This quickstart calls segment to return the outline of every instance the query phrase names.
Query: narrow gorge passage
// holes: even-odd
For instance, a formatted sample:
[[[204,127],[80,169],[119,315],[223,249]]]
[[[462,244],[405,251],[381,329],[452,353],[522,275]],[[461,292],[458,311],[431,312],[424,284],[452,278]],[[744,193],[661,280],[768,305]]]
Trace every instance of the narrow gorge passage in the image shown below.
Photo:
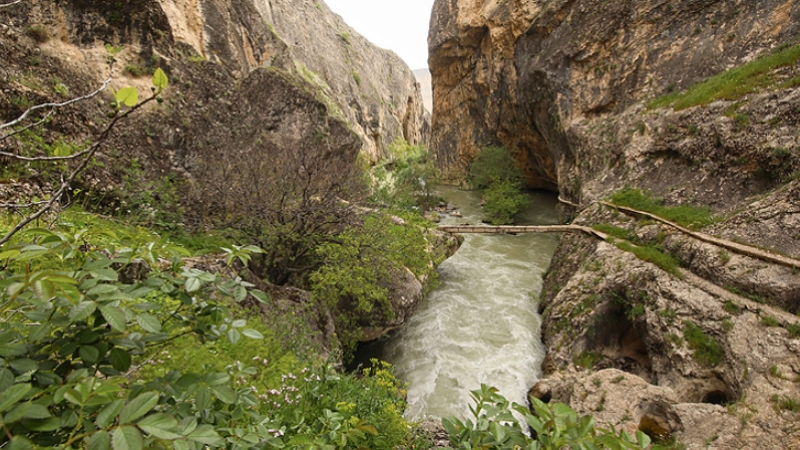
[[[540,318],[536,310],[543,277],[557,244],[556,234],[526,234],[522,235],[467,235],[459,251],[439,267],[441,285],[429,294],[410,321],[385,345],[382,357],[396,366],[396,375],[408,383],[408,418],[457,416],[467,417],[470,402],[469,391],[477,389],[484,383],[495,386],[509,399],[521,403],[525,402],[527,391],[540,376],[544,350],[540,337]],[[463,218],[445,217],[442,225],[480,224],[480,192],[466,192],[443,186],[439,193],[463,213]],[[540,192],[531,194],[531,204],[518,220],[519,224],[544,225],[557,224],[557,197],[553,194]]]

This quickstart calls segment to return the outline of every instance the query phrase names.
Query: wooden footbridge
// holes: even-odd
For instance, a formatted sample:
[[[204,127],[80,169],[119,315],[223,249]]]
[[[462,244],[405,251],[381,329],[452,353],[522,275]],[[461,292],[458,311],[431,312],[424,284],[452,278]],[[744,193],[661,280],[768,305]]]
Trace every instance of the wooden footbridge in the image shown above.
[[[608,236],[605,234],[589,227],[577,225],[553,225],[531,226],[498,226],[478,225],[474,226],[468,225],[461,225],[457,226],[440,226],[437,230],[455,234],[510,234],[533,233],[550,233],[573,232],[581,232],[606,240]]]

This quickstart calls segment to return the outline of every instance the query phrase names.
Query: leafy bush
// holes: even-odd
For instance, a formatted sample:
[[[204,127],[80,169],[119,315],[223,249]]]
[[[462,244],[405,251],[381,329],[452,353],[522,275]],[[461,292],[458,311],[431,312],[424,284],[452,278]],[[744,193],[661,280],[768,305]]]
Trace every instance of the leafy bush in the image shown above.
[[[684,328],[683,333],[689,346],[694,350],[693,356],[699,362],[707,366],[714,367],[722,360],[725,355],[725,348],[715,339],[707,334],[699,327],[695,324],[689,321],[684,321]]]
[[[386,281],[393,279],[407,267],[418,277],[426,277],[434,283],[437,275],[433,269],[434,264],[425,250],[426,241],[422,229],[414,225],[400,225],[384,214],[375,213],[366,217],[361,227],[353,227],[338,235],[335,242],[320,245],[318,253],[325,263],[311,275],[311,288],[314,299],[326,305],[334,314],[337,336],[344,349],[346,358],[350,356],[361,336],[361,327],[393,319],[394,311],[389,298],[389,285]]]
[[[483,197],[485,202],[483,208],[486,220],[494,225],[499,225],[512,224],[514,221],[514,217],[528,202],[528,197],[516,186],[510,180],[503,180],[491,184],[489,188],[485,190]]]
[[[691,205],[681,205],[668,207],[663,205],[664,200],[661,198],[654,198],[648,195],[644,194],[641,190],[633,188],[626,188],[611,195],[610,199],[612,203],[655,214],[655,215],[691,229],[699,229],[717,222],[719,219],[713,215],[710,208]]]
[[[406,210],[420,207],[424,210],[430,209],[439,199],[433,194],[433,186],[437,173],[433,157],[425,147],[419,145],[415,146],[408,144],[404,138],[400,137],[388,146],[389,158],[373,170],[373,175],[376,179],[372,200],[379,203],[385,203]]]
[[[522,191],[523,174],[516,165],[515,161],[506,148],[489,146],[482,149],[476,157],[471,166],[469,178],[473,186],[479,189],[485,189],[484,196],[484,220],[495,225],[512,224],[514,216],[527,204],[528,198]]]
[[[227,421],[248,408],[249,396],[231,386],[229,373],[208,372],[195,375],[171,373],[164,379],[130,382],[125,376],[135,361],[148,359],[176,336],[192,334],[202,342],[224,338],[235,341],[243,335],[259,339],[260,333],[244,327],[245,321],[230,321],[228,308],[215,298],[246,299],[250,285],[239,279],[224,279],[219,275],[184,267],[179,257],[186,252],[172,246],[92,246],[96,234],[85,230],[52,231],[37,229],[27,231],[28,242],[3,246],[0,259],[7,262],[0,276],[0,389],[7,394],[0,405],[6,432],[0,441],[12,440],[11,447],[84,445],[90,448],[107,448],[113,439],[115,448],[140,449],[144,446],[164,446],[168,441],[185,448],[200,444],[216,446],[222,443]],[[171,264],[161,267],[159,260],[171,256]],[[264,293],[249,291],[259,299],[266,300]],[[106,238],[116,238],[110,231],[104,231]]]
[[[646,449],[652,440],[642,432],[637,432],[635,439],[623,431],[617,433],[613,426],[609,429],[598,428],[594,419],[590,416],[579,417],[569,406],[560,403],[546,404],[535,398],[531,398],[533,413],[526,407],[510,402],[497,393],[497,389],[482,385],[480,390],[472,391],[471,395],[477,405],[469,407],[473,417],[464,421],[454,418],[444,418],[441,423],[448,433],[453,448],[467,450],[480,449],[494,449],[559,450],[563,448],[586,449],[604,448],[615,449]],[[530,437],[526,432],[527,427],[531,427],[535,437]],[[518,416],[523,418],[524,422],[520,423]]]
[[[484,148],[477,154],[470,168],[470,180],[474,187],[478,189],[484,189],[489,187],[496,182],[505,181],[509,181],[512,185],[521,186],[523,179],[523,175],[517,166],[510,152],[504,147],[489,146]]]

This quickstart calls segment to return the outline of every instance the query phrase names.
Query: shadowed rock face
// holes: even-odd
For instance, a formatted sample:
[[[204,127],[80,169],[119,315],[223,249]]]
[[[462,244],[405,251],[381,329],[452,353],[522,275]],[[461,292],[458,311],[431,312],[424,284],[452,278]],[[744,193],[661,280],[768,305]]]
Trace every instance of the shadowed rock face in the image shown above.
[[[437,0],[434,6],[429,42],[434,91],[433,145],[443,167],[463,171],[482,145],[501,144],[510,148],[525,171],[531,187],[557,188],[563,170],[573,164],[575,150],[582,136],[573,132],[571,125],[577,121],[623,110],[636,100],[685,86],[739,63],[798,34],[800,12],[794,1],[778,0],[756,2],[709,0],[610,2],[594,0],[521,1],[517,2]]]

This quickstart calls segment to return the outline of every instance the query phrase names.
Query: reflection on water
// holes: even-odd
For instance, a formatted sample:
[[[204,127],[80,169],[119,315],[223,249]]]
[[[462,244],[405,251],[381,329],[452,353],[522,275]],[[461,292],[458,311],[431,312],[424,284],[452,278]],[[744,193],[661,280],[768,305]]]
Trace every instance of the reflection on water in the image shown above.
[[[441,286],[430,293],[410,320],[384,347],[382,357],[396,366],[396,375],[408,383],[409,418],[457,416],[465,417],[468,412],[469,391],[478,389],[481,383],[496,386],[505,397],[520,403],[525,403],[527,391],[539,377],[544,351],[539,334],[540,318],[537,312],[537,301],[542,285],[542,277],[555,250],[557,239],[553,234],[523,234],[517,235],[466,235],[464,243],[457,253],[439,267]],[[459,191],[453,188],[442,187],[440,194],[462,211],[463,218],[446,217],[441,224],[480,224],[480,193]],[[556,195],[547,193],[532,193],[530,207],[518,219],[517,224],[557,224]]]

